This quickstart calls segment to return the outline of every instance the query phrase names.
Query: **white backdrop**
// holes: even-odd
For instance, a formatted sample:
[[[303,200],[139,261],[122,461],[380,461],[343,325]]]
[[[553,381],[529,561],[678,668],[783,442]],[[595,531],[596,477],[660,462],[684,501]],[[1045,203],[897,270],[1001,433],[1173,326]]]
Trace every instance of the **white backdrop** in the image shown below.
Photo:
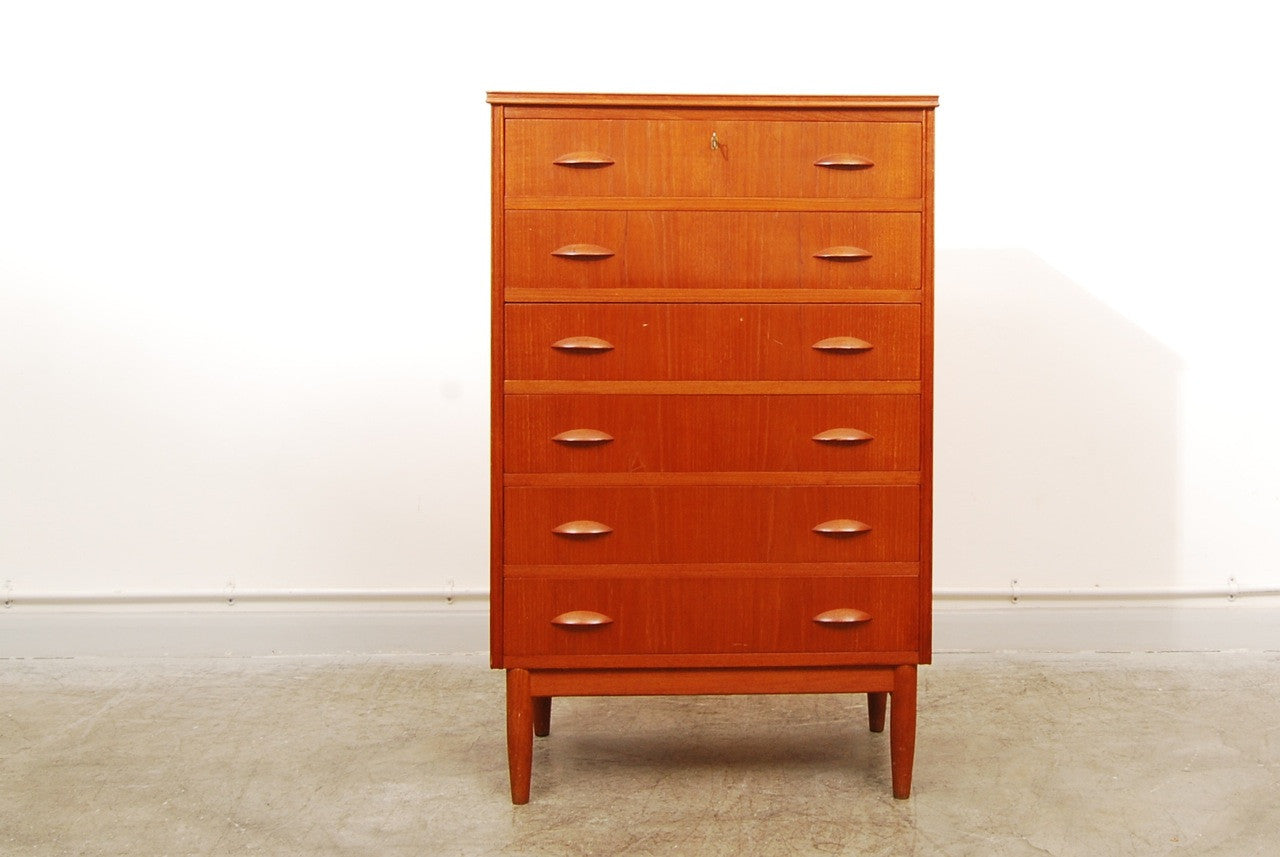
[[[50,3],[0,5],[0,587],[18,604],[24,594],[483,589],[487,584],[488,90],[938,94],[936,580],[940,589],[1162,589],[1280,587],[1280,421],[1275,386],[1277,181],[1274,48],[1251,3],[805,3],[766,8],[730,3],[565,4],[368,2]]]

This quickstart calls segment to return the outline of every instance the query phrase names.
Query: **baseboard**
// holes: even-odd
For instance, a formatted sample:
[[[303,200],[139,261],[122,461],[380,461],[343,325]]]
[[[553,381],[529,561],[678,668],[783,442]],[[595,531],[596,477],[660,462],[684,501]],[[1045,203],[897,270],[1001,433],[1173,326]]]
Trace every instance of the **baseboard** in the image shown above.
[[[57,611],[12,612],[0,616],[0,658],[133,657],[232,657],[455,653],[488,651],[488,610],[471,608],[396,612],[370,610],[274,612],[260,611],[185,612],[149,611],[85,612]]]
[[[934,617],[934,650],[940,652],[1086,652],[1231,651],[1280,651],[1280,606],[1252,606],[1239,604],[1226,606],[1149,606],[1080,604],[1063,606],[1016,605],[999,608],[958,608],[936,609]]]
[[[234,657],[460,653],[488,650],[488,613],[482,601],[441,608],[395,611],[360,609],[248,611],[112,610],[0,610],[0,658],[133,657]],[[1058,606],[1016,605],[972,608],[947,604],[935,612],[934,648],[936,652],[1215,651],[1280,651],[1280,607],[1236,605],[1211,607],[1074,605]]]

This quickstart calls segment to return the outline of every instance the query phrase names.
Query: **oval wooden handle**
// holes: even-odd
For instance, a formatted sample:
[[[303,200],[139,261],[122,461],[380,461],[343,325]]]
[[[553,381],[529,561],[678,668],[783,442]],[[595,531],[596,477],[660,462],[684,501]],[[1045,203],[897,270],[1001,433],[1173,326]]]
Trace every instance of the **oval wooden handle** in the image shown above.
[[[813,163],[816,166],[830,169],[843,170],[851,170],[866,169],[874,166],[874,162],[861,156],[847,153],[836,153],[821,158]]]
[[[574,353],[606,352],[615,348],[610,342],[596,337],[586,336],[576,336],[562,339],[550,345],[554,349]]]
[[[822,249],[812,255],[816,258],[827,261],[840,262],[852,262],[863,261],[872,258],[872,254],[863,248],[847,245],[837,245]]]
[[[611,527],[600,522],[589,520],[576,520],[560,524],[551,531],[558,535],[574,537],[604,535],[613,531]]]
[[[608,443],[614,439],[611,435],[599,430],[591,429],[573,429],[556,434],[551,440],[559,443],[569,445],[591,445]]]
[[[574,261],[596,261],[609,258],[615,255],[613,251],[599,245],[584,243],[567,244],[553,251],[550,255]]]
[[[851,536],[871,531],[871,527],[867,524],[853,519],[833,519],[816,525],[812,528],[815,533],[828,536]]]
[[[551,624],[570,627],[594,627],[606,625],[613,622],[612,618],[599,612],[584,610],[576,610],[563,613],[551,619]]]
[[[571,168],[588,169],[600,168],[613,165],[615,161],[603,153],[591,151],[580,151],[564,154],[552,162],[556,165]]]
[[[851,428],[833,428],[815,435],[811,438],[816,442],[830,444],[853,444],[864,443],[872,440],[873,436],[863,431]]]
[[[823,612],[813,617],[813,622],[829,625],[849,625],[863,623],[871,620],[871,615],[863,611],[853,608],[835,608]]]
[[[812,345],[814,349],[826,352],[843,353],[856,353],[870,351],[873,347],[870,343],[852,336],[838,336],[824,339]]]

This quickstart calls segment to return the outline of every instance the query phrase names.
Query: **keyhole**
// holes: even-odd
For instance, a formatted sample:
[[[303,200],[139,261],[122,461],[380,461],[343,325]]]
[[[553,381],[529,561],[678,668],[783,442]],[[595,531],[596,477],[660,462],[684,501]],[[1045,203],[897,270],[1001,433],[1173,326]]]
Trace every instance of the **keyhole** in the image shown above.
[[[728,158],[727,145],[723,143],[718,139],[717,132],[712,131],[710,143],[710,148],[714,151],[718,150],[726,160]]]

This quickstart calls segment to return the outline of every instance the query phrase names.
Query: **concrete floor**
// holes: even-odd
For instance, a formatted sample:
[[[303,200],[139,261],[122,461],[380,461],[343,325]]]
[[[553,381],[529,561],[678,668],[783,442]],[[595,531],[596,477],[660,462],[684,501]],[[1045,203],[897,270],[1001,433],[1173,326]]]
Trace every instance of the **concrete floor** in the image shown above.
[[[914,796],[897,802],[889,794],[887,735],[866,732],[863,700],[849,696],[581,699],[557,700],[551,737],[537,740],[531,804],[510,806],[505,771],[501,678],[478,656],[315,659],[0,660],[0,855],[698,855],[1108,855],[1272,855],[1280,853],[1280,654],[1184,654],[944,655],[923,671]]]

